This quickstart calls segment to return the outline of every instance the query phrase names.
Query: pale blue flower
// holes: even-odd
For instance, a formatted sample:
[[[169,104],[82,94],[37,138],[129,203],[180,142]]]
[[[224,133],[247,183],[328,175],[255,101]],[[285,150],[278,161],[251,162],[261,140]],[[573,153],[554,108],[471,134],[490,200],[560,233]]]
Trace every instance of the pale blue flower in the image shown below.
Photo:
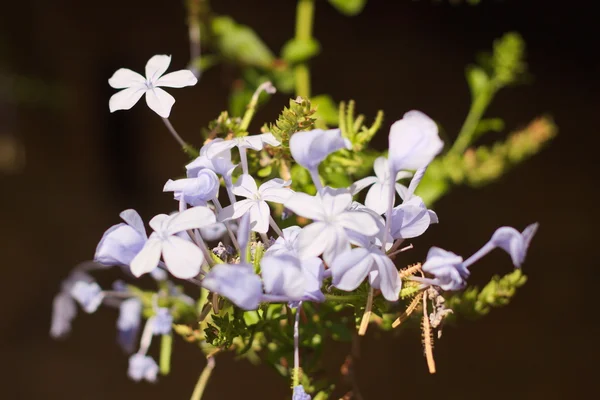
[[[277,255],[265,255],[261,261],[261,273],[265,291],[269,296],[265,296],[266,300],[281,301],[294,301],[307,300],[320,302],[325,299],[320,289],[322,284],[324,269],[321,259],[317,257],[312,257],[301,260],[294,255],[281,253]]]
[[[351,193],[355,195],[367,187],[371,186],[365,198],[365,206],[371,209],[380,215],[386,211],[387,205],[387,201],[390,195],[390,178],[389,180],[390,171],[387,158],[383,157],[378,157],[374,163],[374,167],[375,176],[366,177],[355,182],[350,188]],[[404,186],[395,182],[395,189],[402,197],[408,189]],[[400,171],[396,175],[396,181],[405,178],[412,176],[410,172]]]
[[[495,246],[501,248],[509,254],[515,267],[520,268],[522,265],[525,259],[529,245],[539,226],[537,222],[526,227],[522,233],[518,232],[515,228],[509,227],[501,227],[496,230],[491,239],[491,243]]]
[[[433,159],[443,149],[443,141],[439,138],[437,125],[433,120],[423,113],[419,111],[410,111],[403,115],[402,119],[395,122],[390,129],[389,140],[389,154],[388,156],[390,168],[392,175],[401,170],[416,170],[427,166]]]
[[[245,198],[245,200],[238,201],[231,205],[224,208],[219,214],[219,221],[227,221],[239,218],[247,213],[249,213],[252,232],[266,233],[269,229],[270,215],[270,209],[266,201],[283,204],[295,193],[287,187],[291,184],[291,181],[285,181],[281,179],[272,179],[264,183],[258,188],[253,177],[244,173],[238,179],[232,189],[234,194]]]
[[[77,281],[73,286],[70,291],[71,296],[76,300],[87,313],[94,313],[103,301],[104,295],[100,286],[95,282]]]
[[[188,178],[196,177],[199,171],[203,169],[208,169],[222,176],[227,186],[231,185],[231,178],[233,171],[238,166],[231,163],[231,154],[230,149],[226,149],[220,152],[210,152],[211,156],[208,156],[210,148],[216,144],[224,140],[220,138],[218,138],[205,145],[200,150],[200,156],[186,166],[187,174]]]
[[[423,271],[434,276],[434,279],[415,277],[412,278],[413,280],[427,284],[438,286],[444,290],[449,291],[462,290],[466,285],[466,280],[471,274],[463,262],[463,258],[453,253],[437,247],[432,247],[429,251],[425,262],[422,267]]]
[[[156,309],[156,312],[153,318],[153,333],[156,335],[166,335],[171,333],[173,318],[169,309],[164,307],[160,307]]]
[[[219,239],[223,237],[227,231],[227,227],[222,223],[217,223],[209,225],[199,228],[202,238],[207,241],[214,241]]]
[[[292,400],[310,400],[313,398],[308,394],[306,393],[302,385],[298,385],[293,388],[293,395]]]
[[[155,270],[162,254],[167,269],[176,277],[182,279],[194,278],[200,271],[204,256],[201,250],[193,243],[178,236],[178,233],[216,223],[215,214],[206,207],[198,206],[169,216],[164,214],[157,215],[149,222],[154,231],[140,252],[131,262],[131,272],[137,277]]]
[[[77,308],[74,300],[69,292],[60,291],[54,298],[53,303],[51,322],[50,335],[54,339],[65,337],[70,333],[72,320],[76,317],[77,312]]]
[[[270,246],[265,253],[265,256],[272,255],[288,254],[296,256],[298,255],[298,236],[302,229],[301,227],[297,226],[291,226],[282,230],[283,235],[277,238],[274,243]]]
[[[195,177],[181,179],[174,181],[169,179],[162,190],[165,192],[174,192],[174,198],[179,201],[183,198],[186,203],[195,206],[206,206],[208,201],[212,200],[217,197],[220,185],[218,176],[211,169],[201,169]]]
[[[202,282],[202,286],[211,291],[219,294],[227,298],[236,305],[241,308],[247,310],[254,310],[258,307],[262,294],[262,284],[260,279],[249,264],[218,264],[211,269]]]
[[[207,148],[206,156],[210,158],[216,157],[219,154],[236,147],[238,148],[243,171],[244,174],[248,174],[248,166],[247,162],[246,149],[251,149],[257,151],[259,151],[263,149],[266,144],[274,147],[282,144],[274,137],[272,133],[264,133],[264,134],[235,137],[229,140],[218,141]]]
[[[368,275],[371,286],[382,291],[383,296],[389,301],[397,301],[402,285],[398,272],[394,264],[386,254],[376,245],[369,244],[364,247],[360,247],[352,249],[338,255],[330,265],[332,276],[332,285],[339,289],[346,291],[354,291],[364,280]]]
[[[301,258],[323,255],[324,261],[329,264],[334,260],[336,256],[350,249],[350,240],[345,230],[351,230],[363,235],[374,236],[381,231],[376,219],[370,213],[350,209],[352,202],[352,196],[347,189],[333,189],[329,187],[325,187],[314,196],[310,196],[304,193],[296,193],[284,205],[296,214],[315,221],[302,229],[298,236],[298,251]]]
[[[132,355],[129,359],[128,376],[133,380],[137,382],[144,380],[154,383],[156,380],[158,374],[159,368],[157,364],[152,357],[145,355],[136,353]]]
[[[168,118],[172,107],[175,102],[174,98],[160,87],[180,88],[195,85],[198,81],[191,71],[187,70],[180,70],[164,75],[171,61],[171,56],[163,55],[154,55],[147,63],[145,69],[145,77],[129,69],[122,68],[116,71],[112,77],[108,81],[110,86],[116,89],[123,89],[112,96],[109,101],[109,108],[111,112],[119,110],[127,110],[133,107],[145,93],[147,105],[160,116],[164,118]]]
[[[407,239],[416,237],[422,235],[432,223],[439,223],[437,215],[434,211],[428,210],[423,201],[419,196],[413,196],[392,210],[390,226],[391,226],[390,233],[393,239]]]
[[[142,316],[142,302],[137,298],[133,297],[122,302],[119,308],[119,316],[117,320],[117,328],[118,332],[117,341],[121,347],[128,353],[133,352],[136,340],[140,329]]]
[[[147,234],[142,220],[138,213],[131,208],[120,213],[120,217],[127,223],[121,223],[113,226],[106,231],[102,237],[97,247],[94,258],[95,261],[101,264],[110,266],[114,265],[129,266],[134,257],[140,252],[147,240]]]
[[[339,129],[326,130],[316,129],[309,131],[296,132],[291,136],[289,144],[292,156],[297,163],[309,171],[317,189],[322,187],[318,174],[318,166],[328,155],[343,148],[350,149],[352,146],[350,141],[342,136]]]

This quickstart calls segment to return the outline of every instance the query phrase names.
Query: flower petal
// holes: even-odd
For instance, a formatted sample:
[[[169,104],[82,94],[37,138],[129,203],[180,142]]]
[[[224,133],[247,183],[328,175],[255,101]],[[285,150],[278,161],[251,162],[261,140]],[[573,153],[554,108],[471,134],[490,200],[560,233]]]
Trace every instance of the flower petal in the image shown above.
[[[143,221],[137,211],[133,209],[128,209],[123,211],[119,214],[120,218],[124,220],[124,221],[138,232],[145,237],[147,237],[146,230]]]
[[[389,170],[388,159],[382,156],[375,159],[373,166],[374,172],[376,176],[380,182],[388,182]]]
[[[250,209],[250,224],[252,231],[263,233],[268,232],[269,228],[269,223],[270,209],[268,205],[265,201],[259,201],[254,204]]]
[[[246,174],[242,174],[233,186],[232,191],[235,195],[251,199],[253,199],[258,192],[258,188],[254,179],[251,175]]]
[[[171,60],[171,56],[167,55],[155,55],[146,63],[145,70],[146,78],[150,83],[154,84],[158,79],[168,68],[170,64]]]
[[[323,209],[326,215],[331,216],[335,216],[343,212],[350,207],[352,200],[352,196],[350,192],[346,189],[342,188],[336,189],[329,187],[325,187],[319,191],[318,195],[321,199]]]
[[[394,239],[404,239],[413,238],[422,235],[427,229],[431,223],[431,216],[421,198],[417,196],[414,196],[399,206],[393,209],[391,219],[391,234]]]
[[[133,87],[145,86],[146,79],[141,75],[129,69],[121,68],[114,73],[112,77],[108,81],[110,86],[116,89],[121,89]]]
[[[299,299],[304,295],[305,284],[304,273],[301,267],[300,261],[295,257],[287,255],[279,256],[267,256],[262,258],[261,263],[261,275],[263,279],[264,288],[266,293],[270,294],[287,296],[291,299]]]
[[[218,220],[221,222],[239,218],[247,212],[257,201],[251,200],[241,200],[233,204],[222,209],[218,216]]]
[[[291,181],[285,181],[278,178],[269,180],[261,185],[258,191],[260,195],[263,200],[282,204],[286,202],[294,193],[292,190],[285,186],[291,185]]]
[[[194,244],[176,236],[172,236],[163,242],[162,250],[165,263],[169,271],[176,277],[180,279],[189,279],[197,276],[204,258],[202,251]]]
[[[356,248],[345,252],[337,256],[330,265],[332,272],[332,284],[340,290],[351,291],[357,288],[364,280],[371,269],[373,264],[373,260],[368,250],[363,248]]]
[[[162,243],[160,239],[154,238],[151,237],[145,244],[141,251],[139,252],[131,262],[130,268],[133,275],[137,277],[150,272],[156,268],[159,262],[162,248]]]
[[[188,70],[181,70],[172,72],[161,77],[153,84],[156,86],[168,87],[175,88],[180,88],[195,85],[198,81],[192,72]]]
[[[320,129],[316,129],[311,131],[296,132],[291,136],[289,144],[291,153],[295,161],[306,169],[312,170],[316,169],[321,162],[330,154],[342,148],[351,148],[351,143],[345,138],[343,138],[339,129],[334,129],[325,131]]]
[[[302,193],[294,193],[284,204],[285,207],[297,215],[317,221],[325,219],[325,215],[320,198]]]
[[[350,244],[349,239],[344,229],[336,227],[332,227],[328,229],[328,236],[329,234],[327,245],[323,253],[323,259],[329,266],[337,256],[351,248]]]
[[[367,212],[361,211],[346,211],[337,217],[337,223],[344,228],[352,230],[365,235],[374,236],[378,234],[380,230],[380,228],[375,217]]]
[[[166,233],[170,235],[180,232],[213,224],[217,221],[214,212],[207,207],[200,206],[196,206],[174,215],[166,222]]]
[[[389,198],[389,186],[387,182],[383,183],[377,182],[370,188],[365,199],[365,205],[380,215],[387,211],[387,202]]]
[[[372,257],[375,261],[378,271],[378,287],[382,292],[384,298],[389,301],[398,301],[399,295],[402,286],[402,282],[394,263],[385,254],[381,253],[382,254],[374,254]]]
[[[374,184],[374,183],[379,182],[377,178],[373,176],[370,176],[363,178],[355,182],[349,187],[349,191],[350,191],[352,195],[355,195],[367,187]]]
[[[301,257],[302,258],[313,257],[321,255],[324,251],[332,238],[331,236],[335,234],[335,229],[331,229],[327,224],[320,222],[315,222],[304,227],[298,235],[297,241],[298,251]]]
[[[172,96],[161,88],[156,87],[146,91],[146,101],[149,108],[156,112],[160,116],[163,118],[168,118],[175,100]]]
[[[109,100],[109,108],[110,112],[114,112],[118,110],[128,110],[132,108],[140,99],[145,92],[146,94],[147,88],[144,86],[134,86],[122,90],[118,92],[111,96]]]
[[[262,293],[262,284],[260,278],[249,268],[245,265],[241,265],[219,264],[212,268],[203,281],[202,286],[211,291],[226,297],[239,307],[246,310],[252,310],[258,307]]]

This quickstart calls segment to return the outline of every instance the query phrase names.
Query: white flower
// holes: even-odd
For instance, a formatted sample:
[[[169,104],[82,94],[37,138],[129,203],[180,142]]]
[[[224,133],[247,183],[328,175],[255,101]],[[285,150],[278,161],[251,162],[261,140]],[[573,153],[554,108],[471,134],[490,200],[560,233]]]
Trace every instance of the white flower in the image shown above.
[[[304,193],[296,193],[285,203],[286,207],[296,214],[315,221],[303,228],[298,237],[298,251],[301,258],[323,255],[324,262],[330,264],[336,256],[350,249],[350,241],[345,229],[369,236],[374,236],[379,233],[380,228],[374,216],[366,212],[348,209],[352,203],[352,195],[346,189],[333,189],[329,187],[325,187],[318,192],[316,196],[310,196]]]
[[[188,279],[194,277],[199,273],[204,257],[202,251],[194,244],[176,235],[178,233],[216,223],[216,219],[214,213],[206,207],[195,207],[169,216],[164,214],[157,215],[148,223],[154,231],[139,254],[131,261],[131,272],[137,277],[154,270],[158,264],[162,255],[168,270],[176,277],[182,279]]]
[[[353,196],[370,185],[372,185],[367,194],[365,201],[365,205],[380,215],[386,211],[387,205],[387,200],[389,197],[389,177],[390,173],[387,159],[384,157],[378,157],[374,163],[374,167],[375,176],[364,177],[356,182],[349,188]],[[405,186],[396,183],[395,188],[402,198],[407,190]],[[403,171],[399,171],[396,175],[396,180],[409,177],[413,174]]]
[[[175,98],[159,87],[181,88],[187,86],[194,86],[198,81],[191,71],[187,70],[180,70],[164,75],[171,61],[171,56],[163,55],[154,55],[147,63],[145,69],[145,77],[129,69],[123,68],[117,70],[109,80],[109,85],[116,89],[123,89],[112,96],[109,101],[109,108],[111,112],[119,110],[127,110],[133,107],[145,93],[147,105],[160,116],[164,118],[168,118],[172,107],[175,102]]]
[[[232,189],[234,194],[246,198],[246,200],[242,200],[224,208],[219,214],[219,221],[225,221],[238,218],[249,212],[251,228],[254,232],[266,233],[269,228],[270,209],[266,201],[284,204],[295,192],[285,186],[290,186],[291,181],[284,181],[280,179],[273,179],[263,183],[258,189],[253,177],[246,174],[242,174]]]
[[[220,137],[201,147],[199,156],[196,159],[187,165],[186,164],[187,176],[190,178],[196,177],[201,169],[208,169],[223,177],[227,185],[231,185],[231,177],[234,170],[237,166],[231,162],[231,150],[228,148],[220,152],[210,152],[211,156],[209,158],[209,149],[215,145],[224,141]]]
[[[230,140],[213,141],[207,149],[205,154],[210,158],[212,158],[220,155],[219,154],[237,147],[240,149],[245,149],[249,148],[256,151],[262,150],[265,144],[273,146],[279,146],[281,143],[270,133],[264,133],[264,134],[236,137]]]
[[[212,200],[218,195],[219,185],[219,179],[215,173],[209,169],[200,169],[197,174],[196,177],[180,179],[175,181],[171,180],[168,180],[163,189],[164,192],[174,192],[174,198],[177,200],[181,200],[182,195],[185,201],[185,202],[193,206],[205,206],[208,201]]]
[[[266,255],[273,256],[277,255],[288,254],[296,256],[298,255],[298,243],[297,238],[302,229],[298,226],[291,226],[282,230],[283,236],[278,237],[274,243],[269,247],[265,253],[265,257]]]
[[[417,237],[424,233],[431,224],[439,222],[437,215],[434,211],[428,210],[423,201],[419,196],[413,196],[392,210],[390,225],[391,227],[390,233],[393,239],[407,239]]]
[[[338,129],[326,130],[317,129],[309,131],[297,132],[291,136],[289,145],[292,156],[297,163],[310,171],[316,170],[321,162],[330,154],[343,148],[351,149],[351,144],[349,140],[341,136],[341,131]]]
[[[433,159],[443,148],[443,141],[439,138],[437,125],[433,120],[423,113],[419,111],[410,111],[405,114],[401,120],[395,122],[390,129],[389,140],[389,154],[390,170],[394,172],[408,169],[410,170],[422,168],[429,164]]]

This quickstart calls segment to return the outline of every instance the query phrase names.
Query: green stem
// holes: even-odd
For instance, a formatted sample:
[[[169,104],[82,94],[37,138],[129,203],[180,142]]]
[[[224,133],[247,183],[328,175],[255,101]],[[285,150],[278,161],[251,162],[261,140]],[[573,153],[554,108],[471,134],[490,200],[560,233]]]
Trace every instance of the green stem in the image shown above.
[[[327,301],[342,302],[351,302],[357,300],[362,300],[364,296],[356,295],[335,295],[325,294],[325,298]]]
[[[248,128],[256,111],[260,95],[264,91],[270,94],[275,93],[276,89],[270,81],[267,81],[258,86],[253,95],[241,122],[240,127],[241,131],[247,131]]]
[[[172,349],[172,333],[167,335],[162,335],[160,355],[160,371],[162,375],[168,375],[170,371],[170,364]]]
[[[471,107],[455,142],[450,150],[450,153],[461,154],[465,151],[472,142],[479,122],[490,103],[495,93],[492,85],[486,90],[482,91],[475,99],[471,105]]]
[[[314,16],[314,0],[299,0],[297,5],[296,16],[296,24],[295,39],[301,41],[309,41],[312,39],[312,35]],[[310,72],[307,63],[298,64],[294,69],[296,95],[308,99],[310,96]]]
[[[204,391],[215,365],[214,357],[207,357],[207,364],[200,375],[190,400],[200,400],[202,397]]]

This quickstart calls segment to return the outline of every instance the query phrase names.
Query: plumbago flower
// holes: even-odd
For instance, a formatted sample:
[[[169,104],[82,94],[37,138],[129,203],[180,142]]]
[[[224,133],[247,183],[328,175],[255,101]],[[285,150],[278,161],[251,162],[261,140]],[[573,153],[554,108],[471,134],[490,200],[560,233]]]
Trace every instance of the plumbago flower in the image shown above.
[[[348,190],[325,187],[314,196],[310,196],[304,193],[296,193],[283,205],[296,214],[314,221],[302,229],[298,236],[298,250],[300,258],[323,255],[323,260],[329,265],[336,256],[350,249],[350,240],[345,230],[353,231],[360,235],[373,236],[377,235],[380,230],[376,219],[371,214],[358,210],[349,210],[352,203],[352,196]]]
[[[374,167],[375,176],[366,177],[355,182],[349,189],[354,196],[367,187],[370,187],[365,199],[365,205],[380,215],[386,211],[387,201],[390,195],[389,176],[389,166],[386,157],[378,157],[374,163]],[[406,178],[411,177],[412,173],[405,171],[399,171],[396,175],[395,181]],[[395,189],[402,198],[408,189],[401,184],[395,183]]]
[[[249,214],[252,232],[266,233],[269,229],[270,217],[270,209],[266,201],[283,204],[295,193],[288,187],[292,182],[276,178],[268,181],[264,183],[258,188],[254,179],[251,175],[243,174],[238,179],[232,190],[235,195],[247,198],[244,200],[238,201],[222,210],[219,214],[219,221],[228,221],[233,219],[237,219],[246,214]]]
[[[388,157],[375,158],[374,175],[359,179],[347,188],[324,186],[318,171],[325,158],[338,151],[340,156],[320,169],[325,179],[331,183],[331,166],[365,146],[354,134],[338,129],[285,132],[283,146],[274,153],[283,158],[288,177],[298,165],[308,170],[317,190],[315,196],[290,189],[291,181],[272,176],[257,183],[248,163],[246,150],[262,151],[266,146],[282,146],[272,133],[210,140],[198,152],[180,138],[167,119],[175,100],[159,87],[185,87],[197,83],[190,71],[183,70],[164,75],[171,57],[158,55],[148,61],[145,77],[123,68],[109,80],[112,87],[124,89],[111,97],[110,110],[129,109],[145,94],[148,106],[164,118],[169,130],[193,159],[186,167],[186,178],[167,181],[162,190],[171,193],[179,204],[178,213],[157,215],[149,221],[150,235],[138,213],[131,208],[119,214],[124,221],[107,229],[96,248],[94,269],[118,265],[137,278],[149,273],[155,279],[156,289],[139,289],[130,283],[116,282],[111,290],[103,290],[86,269],[78,269],[67,277],[54,301],[51,335],[59,338],[69,333],[78,303],[85,312],[94,313],[100,305],[118,308],[117,341],[130,356],[127,374],[135,381],[156,381],[158,373],[167,374],[172,335],[178,334],[216,351],[233,348],[241,355],[261,347],[271,359],[289,360],[288,343],[279,343],[293,323],[293,366],[276,365],[292,377],[293,399],[309,400],[314,386],[300,380],[300,343],[316,346],[324,333],[346,324],[328,320],[348,305],[366,304],[358,335],[363,335],[373,313],[395,313],[402,299],[411,301],[413,309],[423,300],[424,319],[429,320],[427,304],[444,302],[441,293],[465,289],[471,265],[497,247],[509,254],[516,269],[522,265],[538,224],[529,225],[522,233],[511,227],[500,227],[483,247],[465,260],[460,255],[432,246],[423,264],[399,271],[393,260],[412,245],[401,248],[403,241],[421,236],[439,218],[415,192],[433,158],[443,149],[436,122],[418,110],[408,112],[390,128]],[[160,367],[148,353],[154,337],[161,336]],[[282,230],[275,219],[282,207],[286,218],[301,217]],[[238,176],[230,151],[235,147],[239,153],[242,173]],[[229,203],[221,205],[219,192],[222,177]],[[184,293],[190,285],[196,285],[197,300]],[[247,126],[254,112],[251,104],[241,126]],[[364,204],[352,199],[368,187]],[[224,240],[211,250],[203,240]],[[300,341],[300,332],[307,332],[311,340]],[[411,177],[408,188],[396,181]],[[273,214],[269,203],[282,204]],[[366,281],[370,286],[367,292],[358,288]],[[386,308],[382,298],[397,305]],[[186,280],[186,286],[176,285],[176,279]],[[331,307],[312,303],[335,302]],[[347,296],[331,290],[353,292]],[[396,192],[403,201],[396,205]],[[286,124],[276,124],[280,132]],[[288,126],[305,127],[300,123]],[[134,352],[139,337],[139,349]]]
[[[157,268],[162,254],[167,268],[175,277],[183,279],[193,278],[200,272],[200,268],[204,260],[204,255],[198,246],[178,236],[177,233],[194,229],[213,224],[217,221],[214,214],[208,207],[195,207],[169,216],[164,214],[157,215],[149,223],[154,231],[142,249],[131,262],[131,272],[137,277],[150,272]]]
[[[197,79],[191,71],[187,70],[180,70],[164,75],[171,61],[171,56],[165,55],[154,55],[147,63],[145,69],[145,77],[129,69],[123,68],[116,71],[112,77],[108,81],[110,86],[116,89],[123,89],[111,97],[109,103],[109,108],[111,112],[119,110],[130,110],[139,100],[145,93],[147,106],[163,118],[168,118],[175,99],[160,87],[180,88],[188,86],[192,86],[197,83]]]

